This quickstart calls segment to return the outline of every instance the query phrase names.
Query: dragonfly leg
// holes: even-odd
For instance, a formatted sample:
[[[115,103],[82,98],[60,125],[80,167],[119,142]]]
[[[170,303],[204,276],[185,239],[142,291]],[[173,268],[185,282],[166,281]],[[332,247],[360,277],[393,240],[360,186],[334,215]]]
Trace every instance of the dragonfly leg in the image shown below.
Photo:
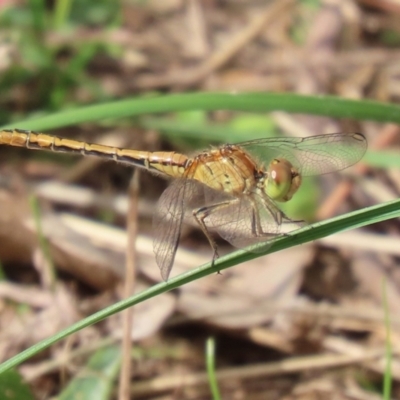
[[[270,239],[279,235],[285,236],[289,236],[289,233],[285,232],[280,232],[282,225],[289,223],[292,224],[303,224],[306,222],[302,220],[293,220],[286,215],[283,211],[279,209],[273,201],[265,196],[261,196],[262,203],[264,207],[265,211],[267,211],[273,220],[277,229],[273,232],[269,231],[265,232],[261,224],[259,210],[253,198],[250,195],[249,199],[252,205],[252,234],[256,237],[262,237]]]
[[[279,228],[284,224],[297,224],[303,226],[307,223],[303,220],[294,220],[290,218],[281,210],[266,196],[262,196],[262,199],[264,206],[268,211],[272,217]],[[274,236],[279,234],[283,236],[290,236],[290,233],[284,232],[277,232]]]
[[[231,203],[237,201],[235,200],[232,201],[222,202],[209,206],[203,207],[193,210],[193,215],[205,236],[206,236],[214,253],[213,256],[212,263],[213,265],[215,261],[219,256],[218,251],[218,247],[215,241],[210,234],[210,233],[205,222],[205,218],[206,218],[211,214],[216,211],[233,204]]]
[[[278,235],[276,234],[278,233],[264,232],[263,230],[260,221],[259,215],[257,210],[253,208],[252,213],[252,223],[251,227],[253,236],[256,237],[272,238]]]
[[[264,236],[265,234],[262,229],[260,218],[258,211],[252,202],[253,207],[252,208],[252,215],[251,228],[253,236],[257,237]]]
[[[251,226],[252,230],[252,234],[256,237],[260,237],[273,238],[279,234],[278,230],[275,234],[275,232],[264,232],[261,223],[260,218],[259,211],[253,198],[249,197],[252,207],[252,222]],[[273,219],[278,229],[282,224],[282,219],[287,218],[281,210],[275,206],[275,204],[265,198],[262,198],[264,206]]]

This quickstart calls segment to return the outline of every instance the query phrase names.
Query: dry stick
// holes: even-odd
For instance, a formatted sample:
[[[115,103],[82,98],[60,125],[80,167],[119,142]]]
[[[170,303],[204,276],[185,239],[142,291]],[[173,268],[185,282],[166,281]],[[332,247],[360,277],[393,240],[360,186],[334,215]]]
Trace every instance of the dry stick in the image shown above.
[[[339,354],[353,355],[355,356],[364,354],[366,351],[366,347],[362,345],[352,342],[351,340],[334,336],[327,336],[322,342],[323,347],[329,351]],[[386,357],[386,355],[382,355],[382,357],[376,360],[363,363],[363,367],[380,374],[383,375],[385,374],[385,363],[382,364],[382,362]],[[393,364],[391,373],[393,378],[398,381],[399,377],[398,368],[395,367],[397,366]],[[398,364],[397,360],[393,361]],[[398,347],[397,349],[397,355],[398,353]]]
[[[207,40],[207,30],[203,8],[203,4],[198,0],[188,0],[186,8],[186,23],[188,31],[187,32],[188,35],[185,41],[184,52],[190,56],[199,59],[203,57],[209,53],[209,46]]]
[[[319,370],[323,368],[335,368],[373,360],[384,356],[385,349],[368,349],[364,354],[351,355],[335,354],[324,354],[316,356],[311,356],[294,358],[282,361],[239,367],[227,368],[217,371],[217,377],[219,381],[226,380],[230,381],[248,379],[259,377],[275,376],[314,370]],[[197,374],[177,375],[171,375],[153,379],[148,381],[136,382],[132,387],[132,394],[143,395],[160,391],[173,390],[182,387],[194,386],[206,384],[208,379],[206,373],[195,373]]]
[[[306,68],[324,68],[336,71],[348,70],[350,68],[360,68],[368,66],[378,66],[382,65],[395,64],[399,61],[400,55],[399,50],[384,50],[375,48],[369,49],[354,49],[350,51],[346,50],[338,51],[330,55],[322,54],[316,52],[311,54],[303,49],[282,48],[284,49],[267,49],[263,55],[266,61],[263,65],[263,72],[294,72],[298,65],[302,65]]]
[[[197,67],[191,70],[183,69],[169,73],[163,76],[155,75],[141,77],[137,84],[137,88],[152,88],[161,86],[178,85],[188,85],[193,84],[202,79],[213,71],[221,67],[227,62],[240,50],[257,36],[267,24],[275,21],[278,17],[289,6],[293,4],[293,0],[281,0],[276,1],[261,14],[254,18],[249,25],[242,30],[235,36],[228,43],[225,47],[213,53],[210,57]]]
[[[340,204],[342,204],[351,191],[353,186],[353,182],[349,180],[345,180],[339,184],[336,188],[320,207],[317,214],[317,220],[326,220],[336,213],[334,212]],[[387,124],[370,147],[378,150],[384,148],[398,137],[399,131],[399,126],[392,124]],[[369,167],[362,163],[355,165],[355,172],[360,175],[364,175],[368,171]]]
[[[133,294],[135,284],[136,272],[135,258],[136,254],[136,243],[138,220],[139,177],[139,171],[135,171],[134,175],[130,183],[129,190],[129,207],[127,217],[127,238],[126,265],[126,269],[124,291],[124,298],[127,298]],[[131,363],[132,337],[133,315],[133,306],[122,312],[123,333],[122,346],[122,359],[120,376],[118,400],[128,400],[132,398],[130,391]]]
[[[319,68],[324,68],[332,73],[343,72],[347,72],[349,68],[372,66],[379,66],[399,63],[400,53],[398,50],[367,49],[347,51],[339,51],[329,55],[316,53],[312,54],[308,51],[286,47],[282,49],[266,49],[263,53],[264,62],[260,66],[263,75],[274,74],[280,75],[285,74],[293,74],[298,72],[298,66],[301,65],[306,69]],[[139,75],[134,85],[135,88],[146,89],[153,89],[161,87],[169,87],[179,84],[188,85],[196,83],[197,77],[192,76],[202,67],[193,68],[188,67],[179,69],[180,78],[178,83],[178,72],[170,73],[162,76],[145,74]]]

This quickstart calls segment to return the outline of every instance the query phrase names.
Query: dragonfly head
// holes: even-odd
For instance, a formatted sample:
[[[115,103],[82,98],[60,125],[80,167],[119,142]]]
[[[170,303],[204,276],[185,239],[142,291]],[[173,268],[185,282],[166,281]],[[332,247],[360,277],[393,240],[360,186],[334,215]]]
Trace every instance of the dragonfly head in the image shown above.
[[[283,202],[289,201],[301,185],[301,176],[296,168],[288,161],[282,158],[271,160],[267,172],[267,179],[264,188],[264,192],[272,199],[276,201]]]

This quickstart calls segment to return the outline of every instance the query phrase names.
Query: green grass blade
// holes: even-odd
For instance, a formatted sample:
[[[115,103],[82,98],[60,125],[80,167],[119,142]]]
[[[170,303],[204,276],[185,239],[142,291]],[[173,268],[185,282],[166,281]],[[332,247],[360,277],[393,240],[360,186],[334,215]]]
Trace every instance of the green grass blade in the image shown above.
[[[221,400],[221,396],[219,391],[218,384],[216,376],[215,363],[215,339],[210,337],[206,342],[206,358],[207,372],[208,378],[213,400]]]
[[[213,267],[208,263],[204,265],[169,280],[155,285],[138,294],[117,303],[86,318],[29,348],[10,359],[0,365],[0,373],[19,364],[53,344],[69,335],[98,322],[107,317],[146,300],[203,277],[265,254],[268,254],[318,239],[335,233],[368,225],[390,219],[400,217],[400,200],[395,200],[387,203],[376,205],[306,227],[296,231],[292,234],[279,237],[270,241],[270,247],[265,251],[258,254],[249,253],[244,250],[234,252],[217,260]]]
[[[94,105],[67,110],[42,117],[9,124],[2,128],[12,128],[17,127],[21,129],[38,130],[45,130],[68,126],[84,122],[102,120],[106,118],[119,118],[130,117],[150,113],[160,113],[193,110],[231,110],[257,112],[266,112],[280,110],[292,113],[299,113],[328,116],[332,118],[347,118],[400,123],[400,107],[391,104],[365,100],[361,101],[351,100],[328,96],[305,96],[283,93],[248,93],[240,94],[218,93],[191,93],[160,96],[135,98]]]
[[[56,0],[54,6],[53,19],[53,23],[54,29],[58,30],[62,28],[67,22],[69,17],[72,5],[72,0]]]
[[[363,162],[367,163],[368,165],[380,168],[400,168],[400,162],[399,151],[393,150],[384,150],[380,151],[370,150],[364,155]]]
[[[83,399],[88,400],[92,399],[99,400],[106,400],[111,398],[111,394],[116,376],[120,367],[121,361],[121,351],[119,346],[109,346],[97,350],[91,357],[88,362],[72,380],[68,384],[59,395],[56,399],[61,400],[70,400]]]

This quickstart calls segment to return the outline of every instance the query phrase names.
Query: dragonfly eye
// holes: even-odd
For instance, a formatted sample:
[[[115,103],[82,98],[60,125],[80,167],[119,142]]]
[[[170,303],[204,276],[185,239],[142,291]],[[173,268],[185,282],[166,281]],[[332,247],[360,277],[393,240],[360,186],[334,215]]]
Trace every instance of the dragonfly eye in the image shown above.
[[[284,159],[275,159],[269,164],[268,171],[268,178],[264,187],[264,190],[267,195],[274,200],[282,202],[289,201],[298,189],[301,183],[301,177],[297,171],[290,162]]]

